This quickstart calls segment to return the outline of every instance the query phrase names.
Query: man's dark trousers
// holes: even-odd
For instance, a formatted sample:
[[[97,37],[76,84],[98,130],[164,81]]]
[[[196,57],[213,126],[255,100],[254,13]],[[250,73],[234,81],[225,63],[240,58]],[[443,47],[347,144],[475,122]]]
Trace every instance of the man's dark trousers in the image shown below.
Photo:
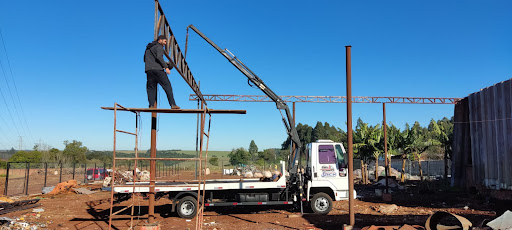
[[[173,93],[171,84],[164,70],[148,70],[147,72],[146,70],[147,78],[147,85],[146,85],[148,97],[149,107],[153,107],[157,99],[157,85],[160,84],[164,90],[167,95],[168,100],[171,107],[176,105],[175,101],[173,97]]]

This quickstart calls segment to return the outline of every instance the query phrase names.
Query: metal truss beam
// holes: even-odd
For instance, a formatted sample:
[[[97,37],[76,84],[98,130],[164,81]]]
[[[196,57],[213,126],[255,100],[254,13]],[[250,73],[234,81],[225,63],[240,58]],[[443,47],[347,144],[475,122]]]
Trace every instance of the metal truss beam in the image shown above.
[[[463,98],[449,98],[427,97],[381,97],[359,96],[352,96],[352,103],[384,103],[407,104],[455,104]],[[203,95],[204,100],[209,101],[228,101],[251,102],[274,102],[265,95]],[[346,103],[347,101],[346,96],[279,96],[286,102],[298,102],[321,103]],[[199,98],[192,94],[188,97],[190,101],[195,101]]]
[[[202,99],[203,97],[198,85],[195,80],[184,57],[184,56],[179,47],[176,39],[172,31],[159,2],[155,0],[155,33],[154,35],[155,39],[160,35],[165,35],[167,39],[167,44],[164,53],[167,58],[176,70],[182,77],[187,83],[198,97]],[[207,103],[203,100],[202,100],[205,104]]]
[[[161,113],[204,113],[205,111],[202,109],[165,109],[145,108],[117,108],[118,111],[122,111],[141,112],[149,112],[154,113],[152,112]],[[207,109],[206,108],[206,113],[213,114],[246,114],[246,110],[233,110],[211,109]],[[107,110],[115,110],[115,108],[113,107],[101,107],[102,109]]]

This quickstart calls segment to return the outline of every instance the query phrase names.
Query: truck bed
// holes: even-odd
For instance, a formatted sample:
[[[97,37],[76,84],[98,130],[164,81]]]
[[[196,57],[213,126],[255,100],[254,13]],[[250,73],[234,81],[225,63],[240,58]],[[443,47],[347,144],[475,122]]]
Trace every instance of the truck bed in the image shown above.
[[[206,180],[205,185],[205,189],[209,191],[212,190],[219,190],[242,189],[259,189],[282,188],[286,188],[286,180],[284,176],[281,176],[278,181],[261,181],[258,179],[224,179]],[[197,182],[156,182],[155,187],[155,192],[182,191],[192,191],[198,189]],[[116,185],[113,192],[122,193],[143,192],[149,192],[149,182],[135,182],[135,191],[133,186],[133,182],[130,182],[124,185]],[[203,185],[201,183],[200,189],[203,189]]]

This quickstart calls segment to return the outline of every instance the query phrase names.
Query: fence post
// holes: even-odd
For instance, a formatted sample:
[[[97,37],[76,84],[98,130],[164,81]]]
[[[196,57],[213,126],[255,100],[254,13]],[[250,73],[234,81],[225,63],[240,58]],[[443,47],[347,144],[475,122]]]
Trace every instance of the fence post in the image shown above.
[[[224,164],[222,160],[221,162],[222,166],[221,164],[222,167],[221,178],[223,178],[224,172]]]
[[[6,175],[5,184],[5,188],[4,195],[7,196],[8,188],[9,172],[10,166],[10,162],[8,162],[7,165]]]
[[[97,162],[96,164],[95,162],[93,171],[92,176],[92,180],[95,180],[96,175],[97,171]]]
[[[44,182],[44,186],[42,187],[47,187],[47,162],[45,162],[45,169]]]
[[[73,163],[73,172],[72,176],[73,174],[72,179],[74,180],[75,179],[75,175],[76,163]]]
[[[106,164],[104,161],[103,168],[103,173],[101,173],[101,175],[100,180],[104,180],[104,175],[106,172]]]
[[[30,164],[28,161],[26,164],[26,184],[25,195],[28,195],[29,182],[30,172]]]
[[[63,182],[62,181],[62,174],[63,164],[61,161],[60,166],[60,171],[59,175],[60,173],[59,179],[59,183]]]
[[[86,183],[87,177],[87,165],[85,162],[84,167],[84,185]]]

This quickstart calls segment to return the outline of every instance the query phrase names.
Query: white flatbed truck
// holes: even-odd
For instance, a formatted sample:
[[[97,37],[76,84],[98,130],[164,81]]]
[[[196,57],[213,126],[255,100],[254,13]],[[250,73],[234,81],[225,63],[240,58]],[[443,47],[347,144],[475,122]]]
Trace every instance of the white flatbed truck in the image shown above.
[[[346,154],[342,144],[327,140],[321,140],[307,145],[307,166],[304,173],[304,193],[301,197],[300,191],[287,175],[285,163],[281,160],[281,175],[277,181],[260,181],[260,179],[237,179],[205,180],[205,207],[232,206],[263,205],[269,206],[274,205],[303,205],[311,208],[314,213],[321,214],[327,214],[332,210],[333,201],[348,199],[348,180]],[[198,188],[204,189],[202,184],[198,187],[197,182],[157,182],[155,189],[158,198],[167,197],[172,203],[172,212],[176,211],[181,218],[192,218],[196,215],[197,207]],[[123,200],[127,198],[134,192],[143,194],[149,192],[149,182],[136,182],[137,187],[133,188],[133,183],[128,183],[125,187],[115,186],[114,191],[118,199]],[[166,187],[171,184],[175,187]]]
[[[191,24],[187,29],[191,28],[248,78],[248,82],[250,82],[276,103],[276,107],[281,113],[282,119],[291,142],[295,143],[295,149],[288,158],[288,165],[281,161],[281,177],[276,182],[266,181],[261,181],[257,179],[215,180],[206,180],[205,187],[204,207],[227,206],[260,205],[295,205],[301,209],[305,206],[310,206],[313,212],[320,214],[328,214],[332,208],[332,201],[348,199],[348,174],[345,149],[341,143],[336,143],[330,140],[319,140],[306,146],[306,152],[303,154],[303,147],[293,121],[289,108],[285,102],[275,93],[252,71],[237,57],[227,50],[223,50],[201,32]],[[182,182],[170,182],[156,183],[155,191],[158,198],[166,197],[172,201],[172,211],[177,211],[182,218],[193,218],[198,210],[197,204],[198,189],[203,189],[203,185],[198,187],[197,182],[190,183]],[[139,182],[134,185],[116,186],[114,190],[118,201],[124,200],[134,192],[149,193],[149,182]]]

